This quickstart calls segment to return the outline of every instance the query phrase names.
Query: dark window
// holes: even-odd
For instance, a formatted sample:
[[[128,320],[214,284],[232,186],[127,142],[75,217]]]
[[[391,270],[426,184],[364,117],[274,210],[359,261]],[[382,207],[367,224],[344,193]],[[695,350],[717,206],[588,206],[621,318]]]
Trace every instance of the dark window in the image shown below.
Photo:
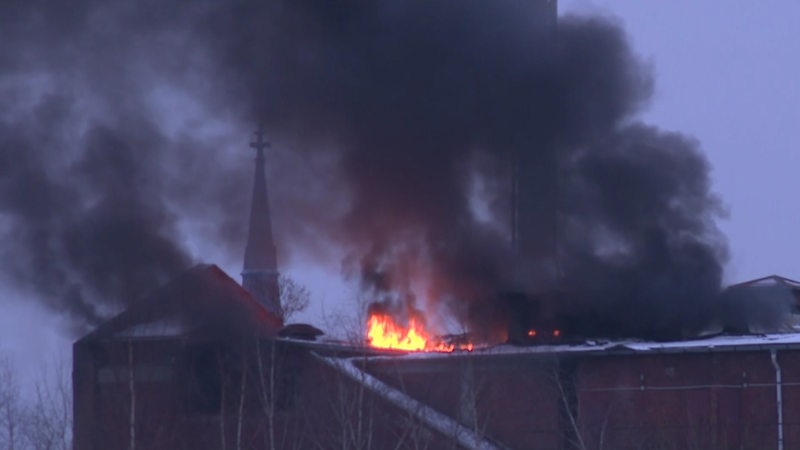
[[[221,408],[221,398],[222,380],[220,367],[219,350],[213,343],[189,346],[186,353],[187,359],[187,381],[185,385],[185,401],[187,412],[204,413],[218,413]]]

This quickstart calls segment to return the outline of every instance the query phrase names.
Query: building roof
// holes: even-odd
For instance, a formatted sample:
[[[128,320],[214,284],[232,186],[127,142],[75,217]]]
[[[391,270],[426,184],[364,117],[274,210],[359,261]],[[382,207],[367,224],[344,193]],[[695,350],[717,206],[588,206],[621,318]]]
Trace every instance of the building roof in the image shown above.
[[[244,333],[266,337],[275,337],[281,325],[280,319],[268,311],[241,286],[217,266],[212,264],[199,264],[188,270],[140,301],[132,305],[82,338],[81,341],[120,338],[148,338],[186,336],[202,333],[207,336],[240,335]]]
[[[791,289],[800,289],[800,282],[792,279],[773,274],[771,275],[731,285],[727,288],[733,288],[754,286],[768,286],[781,285]]]
[[[678,341],[660,342],[637,340],[590,340],[572,343],[522,346],[504,344],[483,348],[476,348],[472,351],[436,352],[410,352],[403,354],[369,356],[372,361],[391,361],[437,360],[468,358],[480,359],[484,358],[538,356],[556,355],[560,356],[573,355],[600,356],[607,355],[662,353],[699,353],[792,348],[800,348],[800,333],[778,333],[761,335],[718,335],[706,338]]]
[[[800,282],[784,277],[776,275],[763,277],[729,286],[722,292],[719,316],[723,329],[730,332],[746,334],[751,333],[791,332],[795,331],[796,318],[791,314],[800,312]]]

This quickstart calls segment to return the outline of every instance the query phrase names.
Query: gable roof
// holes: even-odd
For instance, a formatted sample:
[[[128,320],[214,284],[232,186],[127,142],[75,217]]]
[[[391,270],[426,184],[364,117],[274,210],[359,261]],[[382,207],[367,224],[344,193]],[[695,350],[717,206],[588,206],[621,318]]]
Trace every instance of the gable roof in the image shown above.
[[[281,320],[258,303],[252,295],[217,266],[212,264],[199,264],[189,269],[149,295],[106,322],[78,341],[156,337],[204,335],[218,337],[222,336],[255,335],[274,338],[282,324]]]
[[[777,275],[771,275],[752,280],[731,285],[727,288],[735,288],[749,286],[766,286],[781,285],[791,289],[800,289],[800,281],[798,281]]]

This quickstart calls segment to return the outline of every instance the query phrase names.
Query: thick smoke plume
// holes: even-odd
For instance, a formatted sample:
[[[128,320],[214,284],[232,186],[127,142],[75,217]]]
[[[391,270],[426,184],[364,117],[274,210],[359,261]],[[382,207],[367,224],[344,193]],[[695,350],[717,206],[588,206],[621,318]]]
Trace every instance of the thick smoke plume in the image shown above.
[[[249,161],[219,149],[241,142],[235,136],[262,120],[277,144],[270,158],[270,185],[280,250],[327,260],[342,253],[344,267],[382,307],[401,312],[434,311],[475,330],[491,327],[490,318],[503,316],[503,293],[566,289],[580,299],[562,308],[575,332],[662,337],[697,331],[711,321],[726,249],[714,223],[722,208],[709,186],[708,165],[693,139],[640,123],[635,119],[652,94],[652,73],[631,51],[621,27],[605,18],[560,17],[557,29],[546,22],[554,2],[364,2],[343,4],[319,1],[251,2],[97,2],[85,0],[60,7],[11,0],[0,7],[1,27],[10,33],[0,46],[2,98],[6,107],[0,123],[0,218],[7,234],[19,236],[7,250],[5,271],[35,287],[51,306],[91,318],[98,304],[110,298],[132,300],[194,259],[178,232],[183,220],[217,223],[210,232],[232,255],[240,251]],[[520,177],[542,190],[524,205],[535,218],[556,204],[557,245],[546,241],[531,248],[555,247],[554,253],[526,255],[536,263],[521,266],[510,238],[512,161],[522,161]]]

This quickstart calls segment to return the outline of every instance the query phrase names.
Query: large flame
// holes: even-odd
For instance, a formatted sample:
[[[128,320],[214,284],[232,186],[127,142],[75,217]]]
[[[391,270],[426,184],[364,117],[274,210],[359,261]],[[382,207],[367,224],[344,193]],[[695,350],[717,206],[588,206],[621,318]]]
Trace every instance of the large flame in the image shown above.
[[[472,342],[458,345],[445,343],[440,339],[433,339],[425,329],[424,325],[415,318],[411,318],[407,327],[397,324],[390,315],[381,313],[371,313],[367,325],[367,340],[370,345],[377,348],[405,350],[412,351],[435,351],[448,352],[459,349],[472,351],[473,347]]]

